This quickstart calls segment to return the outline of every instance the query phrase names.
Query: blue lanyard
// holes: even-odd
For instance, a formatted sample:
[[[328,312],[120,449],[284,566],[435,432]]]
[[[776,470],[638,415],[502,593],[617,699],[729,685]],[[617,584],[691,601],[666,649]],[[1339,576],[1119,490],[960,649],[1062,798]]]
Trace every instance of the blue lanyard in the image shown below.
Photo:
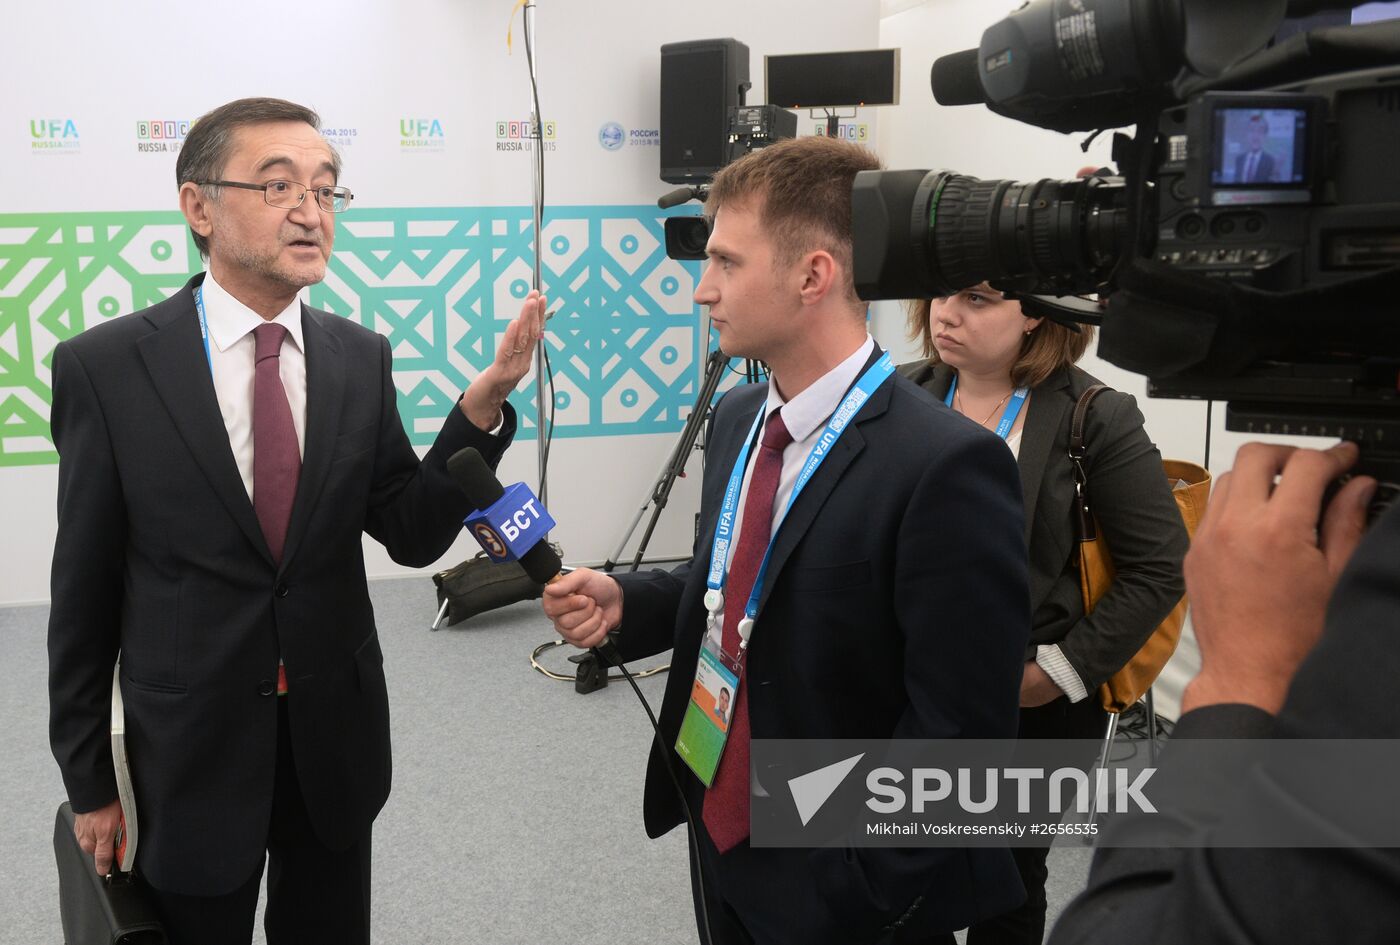
[[[731,472],[721,508],[712,549],[705,604],[712,622],[723,608],[723,588],[728,576],[728,564],[740,493],[750,450],[767,411],[764,406],[757,413]],[[779,521],[779,526],[797,498],[861,407],[895,370],[890,356],[887,351],[860,378],[831,416],[804,463]],[[745,617],[740,623],[740,633],[745,647],[755,619],[774,544],[771,534],[745,608]]]
[[[202,297],[202,285],[194,287],[194,299],[198,315],[200,330],[207,361],[212,375],[212,357],[205,308]]]
[[[1015,389],[1004,411],[1001,419],[995,431],[1003,440],[1007,439],[1026,400],[1029,392],[1029,387],[1022,386]],[[955,375],[944,400],[945,406],[952,407],[957,385],[957,379]]]

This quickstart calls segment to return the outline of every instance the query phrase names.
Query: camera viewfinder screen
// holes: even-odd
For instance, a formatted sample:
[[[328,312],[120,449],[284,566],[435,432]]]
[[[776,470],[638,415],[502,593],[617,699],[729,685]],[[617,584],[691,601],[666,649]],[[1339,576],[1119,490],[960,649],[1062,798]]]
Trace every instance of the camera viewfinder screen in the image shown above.
[[[1307,181],[1307,110],[1300,108],[1218,107],[1214,114],[1214,159],[1211,171],[1211,184],[1218,187],[1287,187],[1305,185]]]

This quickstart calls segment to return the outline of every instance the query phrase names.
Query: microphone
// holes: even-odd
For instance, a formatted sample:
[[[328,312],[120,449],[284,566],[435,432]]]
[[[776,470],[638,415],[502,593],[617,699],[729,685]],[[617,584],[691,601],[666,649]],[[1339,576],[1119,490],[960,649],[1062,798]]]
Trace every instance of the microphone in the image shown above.
[[[563,566],[559,556],[543,537],[555,523],[524,483],[517,483],[505,489],[477,449],[468,446],[452,455],[447,462],[447,470],[475,510],[464,523],[489,556],[495,560],[516,560],[534,583],[544,585],[558,580]],[[623,665],[610,634],[604,641],[593,648],[606,665]]]
[[[953,106],[984,104],[988,101],[979,74],[979,49],[974,48],[946,55],[935,60],[931,73],[931,85],[935,99],[940,105]]]
[[[459,488],[479,513],[489,509],[506,497],[506,491],[476,448],[466,447],[449,458],[447,468]],[[512,544],[502,540],[498,530],[494,543],[482,531],[472,527],[473,535],[494,560],[517,560],[531,580],[538,584],[546,584],[558,578],[562,563],[549,543],[541,540],[547,528],[534,529],[526,551],[512,554]],[[538,506],[538,502],[522,482],[511,489],[523,492],[528,501],[518,504]],[[474,515],[468,517],[468,524],[476,519]]]
[[[664,195],[657,200],[657,206],[661,209],[668,209],[685,203],[692,199],[704,199],[704,192],[702,186],[684,187],[678,188]]]

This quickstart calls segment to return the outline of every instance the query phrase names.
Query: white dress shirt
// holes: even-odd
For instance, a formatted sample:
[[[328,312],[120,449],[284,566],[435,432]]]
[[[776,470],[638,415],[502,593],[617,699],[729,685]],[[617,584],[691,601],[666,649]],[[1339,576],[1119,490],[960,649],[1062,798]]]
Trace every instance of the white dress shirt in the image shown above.
[[[208,329],[210,358],[214,388],[232,452],[250,501],[253,496],[253,392],[255,372],[255,339],[252,331],[266,320],[236,299],[217,283],[211,273],[207,273],[203,282],[203,299]],[[306,365],[300,298],[295,298],[273,321],[288,329],[280,353],[280,374],[290,408],[297,436],[299,452],[304,456],[307,396]]]
[[[781,471],[773,508],[772,535],[776,535],[800,471],[826,423],[859,376],[874,349],[874,340],[867,334],[865,341],[855,352],[804,390],[790,401],[784,401],[775,383],[770,380],[768,396],[764,409],[765,423],[775,410],[782,409],[782,418],[793,440],[784,450]],[[749,486],[756,464],[754,459],[759,449],[755,446],[750,453],[735,517],[736,522],[730,545],[731,565],[733,554],[738,548]],[[743,608],[746,601],[726,600],[726,606]],[[756,442],[761,442],[762,432],[761,428]]]

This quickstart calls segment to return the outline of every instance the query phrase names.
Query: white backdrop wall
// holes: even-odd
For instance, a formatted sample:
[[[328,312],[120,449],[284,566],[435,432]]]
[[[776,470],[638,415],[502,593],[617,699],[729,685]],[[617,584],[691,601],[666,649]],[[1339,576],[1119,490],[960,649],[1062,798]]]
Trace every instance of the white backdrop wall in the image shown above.
[[[179,288],[200,265],[175,208],[174,163],[187,122],[219,103],[246,95],[274,95],[313,105],[345,158],[344,182],[358,193],[354,209],[342,217],[327,282],[308,291],[309,301],[388,334],[394,348],[401,414],[414,441],[426,446],[458,392],[485,363],[529,282],[531,160],[520,130],[530,111],[521,21],[514,19],[514,55],[505,48],[514,0],[408,0],[404,2],[200,3],[141,0],[120,5],[56,0],[11,9],[0,42],[0,247],[0,604],[46,600],[54,527],[56,460],[48,430],[49,358],[56,343],[87,326],[150,304]],[[761,102],[764,54],[875,47],[879,28],[879,0],[822,4],[717,0],[703,6],[623,0],[541,0],[538,7],[539,83],[546,138],[545,285],[559,311],[549,335],[558,388],[549,498],[568,560],[601,561],[612,552],[672,448],[695,395],[703,349],[700,312],[690,299],[698,268],[665,259],[654,199],[671,187],[658,180],[659,46],[666,42],[734,35],[751,47],[752,102]],[[698,460],[676,489],[649,550],[652,557],[689,553],[699,478]],[[512,398],[522,413],[522,433],[501,467],[502,480],[536,482],[533,382]],[[367,539],[367,563],[374,576],[402,571]],[[475,551],[464,538],[443,559],[450,564]]]
[[[1081,166],[1110,164],[1110,134],[1102,135],[1085,154],[1078,145],[1087,135],[1068,136],[1011,121],[980,106],[942,107],[933,102],[928,73],[936,57],[978,45],[983,30],[1009,11],[1010,6],[967,0],[886,0],[880,31],[881,46],[901,46],[901,104],[882,115],[876,142],[887,167],[948,168],[978,177],[1032,180],[1044,177],[1071,178]],[[1145,416],[1148,431],[1165,456],[1200,462],[1205,460],[1206,404],[1145,398],[1145,379],[1098,359],[1092,352],[1080,365],[1107,384],[1135,395]],[[1158,709],[1174,716],[1182,688],[1199,667],[1199,653],[1189,628],[1181,646],[1157,685]],[[1223,430],[1223,404],[1213,411],[1209,465],[1215,475],[1229,469],[1240,446],[1251,438]],[[1276,441],[1317,448],[1334,442],[1310,438],[1271,438]],[[893,320],[896,316],[883,309],[881,316]]]

